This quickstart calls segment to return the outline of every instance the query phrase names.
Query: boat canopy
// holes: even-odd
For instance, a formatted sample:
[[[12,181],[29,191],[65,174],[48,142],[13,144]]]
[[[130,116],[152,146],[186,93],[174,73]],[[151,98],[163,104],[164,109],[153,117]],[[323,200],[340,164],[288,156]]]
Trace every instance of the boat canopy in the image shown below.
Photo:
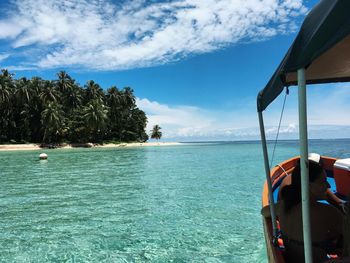
[[[328,83],[335,82],[350,82],[350,0],[322,0],[319,4],[312,9],[305,19],[297,36],[284,58],[264,89],[259,92],[257,100],[257,108],[258,112],[264,111],[267,107],[283,90],[285,86],[297,85],[297,70],[305,67],[306,75],[306,84]]]

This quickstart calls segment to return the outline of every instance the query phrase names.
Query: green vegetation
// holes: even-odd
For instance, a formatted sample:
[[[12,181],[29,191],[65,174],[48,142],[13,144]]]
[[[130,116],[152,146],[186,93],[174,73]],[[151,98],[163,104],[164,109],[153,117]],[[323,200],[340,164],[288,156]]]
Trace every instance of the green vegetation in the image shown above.
[[[154,125],[152,130],[151,131],[151,137],[152,139],[156,139],[158,140],[160,139],[162,135],[161,128],[159,125]]]
[[[99,143],[106,141],[112,141],[125,142],[138,141],[142,142],[148,140],[148,136],[145,132],[147,118],[144,112],[136,107],[135,97],[131,88],[127,87],[120,90],[114,86],[104,91],[98,84],[91,80],[87,82],[84,87],[80,87],[66,72],[62,71],[57,74],[58,79],[53,81],[45,80],[38,77],[14,79],[14,75],[5,70],[1,70],[0,77],[0,143],[15,142],[59,143],[63,142],[82,143],[90,142]]]

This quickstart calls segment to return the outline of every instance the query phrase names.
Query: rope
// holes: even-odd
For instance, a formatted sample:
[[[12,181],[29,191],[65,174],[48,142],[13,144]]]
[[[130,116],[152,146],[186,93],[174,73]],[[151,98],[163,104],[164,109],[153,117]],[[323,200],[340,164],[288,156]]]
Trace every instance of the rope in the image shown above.
[[[286,176],[290,176],[289,175],[285,169],[279,164],[277,166],[281,169]],[[280,175],[279,173],[278,177]]]
[[[274,157],[275,152],[278,139],[280,128],[281,124],[284,111],[287,95],[289,94],[289,90],[287,86],[286,91],[283,104],[281,114],[280,116],[278,128],[275,140],[273,151],[270,164],[270,167],[272,167],[272,165]]]

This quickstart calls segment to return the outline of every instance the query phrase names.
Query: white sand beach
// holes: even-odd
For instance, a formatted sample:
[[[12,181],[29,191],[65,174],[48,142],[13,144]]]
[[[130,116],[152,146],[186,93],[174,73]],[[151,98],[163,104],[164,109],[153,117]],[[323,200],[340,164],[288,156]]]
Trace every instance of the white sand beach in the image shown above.
[[[176,142],[145,142],[143,143],[128,143],[114,144],[110,144],[96,145],[93,147],[106,147],[104,148],[113,147],[137,147],[142,146],[140,147],[157,146],[169,146],[182,145],[182,143]]]
[[[182,145],[182,143],[176,142],[145,142],[143,143],[125,143],[115,144],[111,143],[105,144],[95,144],[91,143],[83,144],[65,144],[61,146],[57,146],[56,148],[64,149],[75,148],[80,148],[78,147],[85,148],[108,148],[129,147],[139,147],[160,146],[169,146]],[[45,149],[49,147],[40,147],[40,144],[3,144],[5,145],[0,145],[0,151],[15,151],[36,150]]]

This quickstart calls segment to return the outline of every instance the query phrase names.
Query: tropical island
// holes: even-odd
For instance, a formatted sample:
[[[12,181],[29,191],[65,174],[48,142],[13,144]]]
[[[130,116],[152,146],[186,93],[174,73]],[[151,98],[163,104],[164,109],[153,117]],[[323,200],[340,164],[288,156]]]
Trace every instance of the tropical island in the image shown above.
[[[43,145],[78,144],[96,143],[100,144],[109,143],[144,142],[148,140],[148,136],[145,130],[147,122],[146,114],[137,107],[133,89],[129,87],[119,89],[113,86],[104,91],[98,83],[90,80],[82,87],[70,76],[64,71],[58,72],[56,80],[46,80],[39,77],[28,79],[24,77],[17,79],[7,69],[2,69],[0,75],[0,144],[33,143],[39,143]]]

